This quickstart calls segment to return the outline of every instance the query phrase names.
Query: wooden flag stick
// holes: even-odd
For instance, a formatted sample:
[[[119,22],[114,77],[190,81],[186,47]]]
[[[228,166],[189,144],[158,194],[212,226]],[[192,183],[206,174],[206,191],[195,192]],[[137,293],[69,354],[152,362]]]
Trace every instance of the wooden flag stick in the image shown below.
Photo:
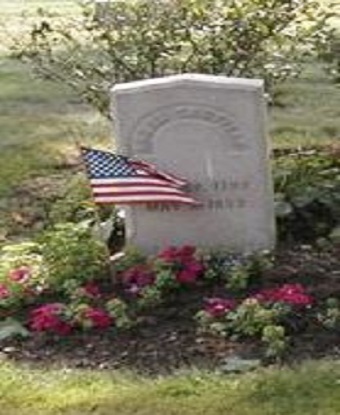
[[[110,252],[108,244],[108,238],[104,237],[107,233],[107,230],[101,219],[98,204],[94,203],[95,207],[94,212],[94,218],[95,220],[94,225],[97,225],[98,233],[100,238],[104,244],[107,254],[107,259],[108,257],[107,263],[110,275],[113,279],[115,274],[113,264],[115,262],[115,258],[121,258],[117,254],[112,257]],[[80,156],[80,165],[87,178],[88,176],[88,170],[85,162],[82,156],[82,149],[86,146],[83,146],[77,139],[73,139]]]

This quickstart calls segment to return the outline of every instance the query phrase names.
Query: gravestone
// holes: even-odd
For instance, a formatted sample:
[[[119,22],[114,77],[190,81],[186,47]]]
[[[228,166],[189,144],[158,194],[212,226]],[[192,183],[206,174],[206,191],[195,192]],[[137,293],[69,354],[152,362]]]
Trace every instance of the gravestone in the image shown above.
[[[118,152],[154,163],[159,168],[189,180],[191,194],[203,203],[198,207],[173,206],[167,205],[152,207],[141,206],[126,208],[126,219],[128,243],[141,248],[146,252],[151,253],[167,246],[188,244],[208,248],[224,248],[239,252],[246,252],[272,248],[275,241],[275,234],[272,184],[269,168],[265,128],[265,103],[262,80],[258,80],[191,74],[186,74],[116,85],[113,89],[112,96]]]

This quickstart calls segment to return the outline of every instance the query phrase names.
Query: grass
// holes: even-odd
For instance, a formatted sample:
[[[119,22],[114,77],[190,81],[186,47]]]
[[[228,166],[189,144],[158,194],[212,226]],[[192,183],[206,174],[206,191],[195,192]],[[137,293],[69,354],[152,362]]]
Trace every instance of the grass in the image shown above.
[[[340,362],[324,362],[322,363],[309,363],[296,369],[265,369],[243,375],[226,375],[194,371],[184,374],[148,379],[129,374],[125,375],[114,373],[90,371],[77,371],[68,369],[50,370],[36,370],[5,363],[0,365],[0,415],[27,415],[33,413],[37,415],[86,415],[90,414],[101,415],[152,415],[156,414],[169,415],[300,415],[338,415],[340,411]]]
[[[278,99],[281,105],[270,110],[269,114],[270,118],[270,134],[275,147],[291,147],[328,144],[340,141],[340,85],[336,85],[327,78],[320,65],[315,64],[309,66],[299,79],[292,80],[277,87]]]
[[[8,53],[4,48],[0,54],[0,129],[1,133],[0,150],[0,199],[8,196],[16,186],[29,177],[39,175],[47,175],[54,172],[60,161],[70,154],[75,154],[75,139],[84,141],[91,144],[100,141],[110,145],[109,124],[87,106],[82,104],[74,92],[61,85],[34,79],[28,68],[8,58]],[[275,147],[296,146],[334,142],[340,139],[340,90],[326,78],[319,68],[313,67],[300,79],[279,86],[283,107],[271,109],[269,114],[270,134]],[[33,15],[38,6],[44,6],[62,13],[74,13],[78,3],[73,0],[1,0],[1,15],[9,24],[10,30],[18,30],[20,13],[24,10],[28,16]]]
[[[6,196],[12,187],[16,185],[29,176],[47,173],[53,171],[65,155],[75,152],[75,140],[96,141],[107,135],[106,128],[106,122],[89,108],[82,104],[72,92],[65,87],[34,79],[25,66],[5,58],[0,61],[0,87],[1,91],[0,100],[0,128],[1,132],[0,153],[0,196]]]

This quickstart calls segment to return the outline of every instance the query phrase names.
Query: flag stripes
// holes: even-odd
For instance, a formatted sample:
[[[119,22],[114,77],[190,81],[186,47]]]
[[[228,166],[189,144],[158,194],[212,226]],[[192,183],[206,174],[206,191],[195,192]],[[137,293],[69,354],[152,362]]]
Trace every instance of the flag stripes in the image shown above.
[[[104,151],[82,147],[81,151],[89,178],[95,202],[99,204],[127,204],[150,203],[175,203],[193,205],[197,205],[200,203],[180,188],[187,184],[187,181],[174,175],[159,170],[151,164],[146,162],[133,160],[121,155],[117,155]]]

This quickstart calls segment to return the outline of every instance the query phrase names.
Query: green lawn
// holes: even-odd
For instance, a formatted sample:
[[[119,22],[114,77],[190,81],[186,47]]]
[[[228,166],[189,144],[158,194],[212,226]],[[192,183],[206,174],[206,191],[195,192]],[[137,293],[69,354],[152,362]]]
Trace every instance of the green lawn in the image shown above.
[[[114,373],[90,371],[76,371],[68,369],[50,370],[34,370],[2,363],[0,367],[0,415],[90,415],[228,415],[340,415],[340,362],[306,364],[294,370],[286,369],[263,369],[257,372],[240,375],[225,375],[192,371],[186,374],[151,379]]]
[[[34,79],[28,68],[8,58],[8,51],[3,47],[0,55],[0,199],[7,196],[16,185],[33,175],[48,174],[53,171],[61,159],[75,154],[74,139],[85,141],[90,144],[100,141],[110,146],[111,142],[109,123],[88,107],[82,104],[74,93],[65,87]],[[279,86],[281,107],[269,110],[269,132],[275,147],[308,145],[340,141],[340,89],[330,82],[320,68],[313,66],[301,78]],[[73,0],[56,1],[52,0],[1,0],[1,19],[6,23],[6,30],[0,30],[0,40],[6,40],[6,33],[19,30],[21,26],[20,15],[23,10],[29,17],[40,5],[67,14],[76,12],[77,2]]]

